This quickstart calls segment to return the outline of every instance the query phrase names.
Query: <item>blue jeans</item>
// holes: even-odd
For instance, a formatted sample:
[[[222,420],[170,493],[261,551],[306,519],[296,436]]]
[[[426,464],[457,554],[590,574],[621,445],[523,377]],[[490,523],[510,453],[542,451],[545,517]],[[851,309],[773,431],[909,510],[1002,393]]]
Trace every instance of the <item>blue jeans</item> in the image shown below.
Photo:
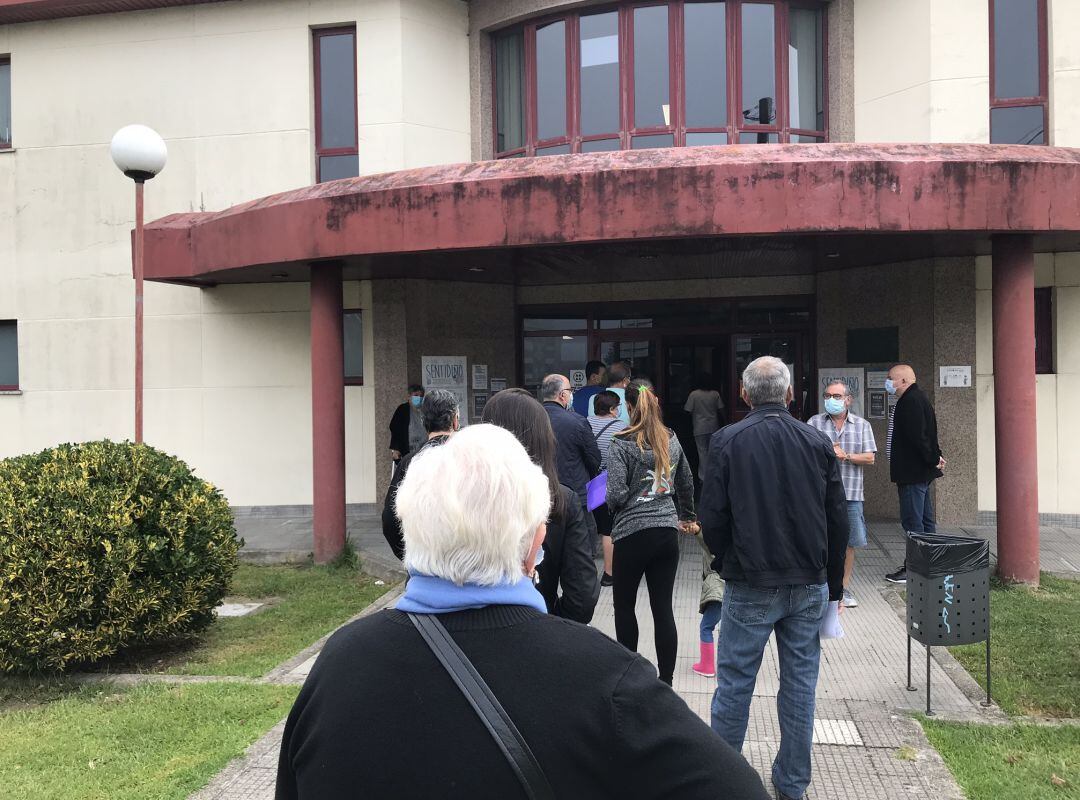
[[[919,532],[936,533],[936,522],[930,492],[930,483],[919,483],[917,484],[897,484],[898,490],[901,522],[906,532]]]
[[[773,782],[782,793],[793,798],[802,798],[811,779],[811,749],[820,653],[819,629],[828,601],[827,584],[754,588],[745,583],[727,581],[717,652],[717,685],[712,704],[712,728],[737,751],[741,751],[748,722],[749,709],[764,650],[771,635],[775,630],[780,672],[777,706],[781,736],[780,748],[772,767]]]
[[[712,644],[714,640],[713,631],[721,620],[722,608],[722,603],[714,601],[705,604],[700,624],[700,642]]]

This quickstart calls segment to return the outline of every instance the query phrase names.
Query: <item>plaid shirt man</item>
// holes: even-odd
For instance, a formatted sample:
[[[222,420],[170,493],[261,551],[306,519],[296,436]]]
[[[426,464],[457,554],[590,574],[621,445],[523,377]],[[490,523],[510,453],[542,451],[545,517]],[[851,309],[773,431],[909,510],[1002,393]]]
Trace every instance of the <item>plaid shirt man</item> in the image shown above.
[[[842,427],[838,431],[831,416],[827,414],[817,414],[808,421],[811,426],[825,433],[848,454],[855,454],[869,452],[876,452],[876,444],[870,422],[849,412]],[[841,461],[839,466],[848,501],[864,501],[864,467],[847,461]]]

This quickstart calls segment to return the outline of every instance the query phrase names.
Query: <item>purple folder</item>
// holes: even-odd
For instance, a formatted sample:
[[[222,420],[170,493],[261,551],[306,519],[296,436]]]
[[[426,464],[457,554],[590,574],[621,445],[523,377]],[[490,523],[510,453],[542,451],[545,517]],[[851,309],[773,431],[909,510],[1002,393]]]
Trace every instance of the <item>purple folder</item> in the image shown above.
[[[607,483],[607,478],[608,474],[606,469],[586,484],[587,494],[587,510],[592,511],[606,502]]]

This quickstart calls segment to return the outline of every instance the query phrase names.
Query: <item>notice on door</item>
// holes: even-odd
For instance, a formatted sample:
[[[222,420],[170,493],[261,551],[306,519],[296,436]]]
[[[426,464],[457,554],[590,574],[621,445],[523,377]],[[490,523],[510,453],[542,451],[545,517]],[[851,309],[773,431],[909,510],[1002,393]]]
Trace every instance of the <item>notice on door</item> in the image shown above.
[[[422,378],[425,391],[436,389],[445,389],[453,393],[458,400],[459,408],[464,412],[460,414],[461,425],[467,424],[469,406],[467,360],[465,356],[422,356]]]

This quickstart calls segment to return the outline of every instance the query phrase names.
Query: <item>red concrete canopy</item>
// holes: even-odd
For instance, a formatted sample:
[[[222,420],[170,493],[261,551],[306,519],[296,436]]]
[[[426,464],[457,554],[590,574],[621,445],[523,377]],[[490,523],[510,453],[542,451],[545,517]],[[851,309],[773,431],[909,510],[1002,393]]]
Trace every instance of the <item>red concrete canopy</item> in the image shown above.
[[[363,256],[650,239],[839,233],[1047,233],[1080,231],[1080,150],[1034,146],[804,144],[677,148],[502,160],[431,167],[329,182],[256,200],[220,212],[176,214],[149,224],[146,230],[146,277],[152,280],[212,283],[251,268]]]

